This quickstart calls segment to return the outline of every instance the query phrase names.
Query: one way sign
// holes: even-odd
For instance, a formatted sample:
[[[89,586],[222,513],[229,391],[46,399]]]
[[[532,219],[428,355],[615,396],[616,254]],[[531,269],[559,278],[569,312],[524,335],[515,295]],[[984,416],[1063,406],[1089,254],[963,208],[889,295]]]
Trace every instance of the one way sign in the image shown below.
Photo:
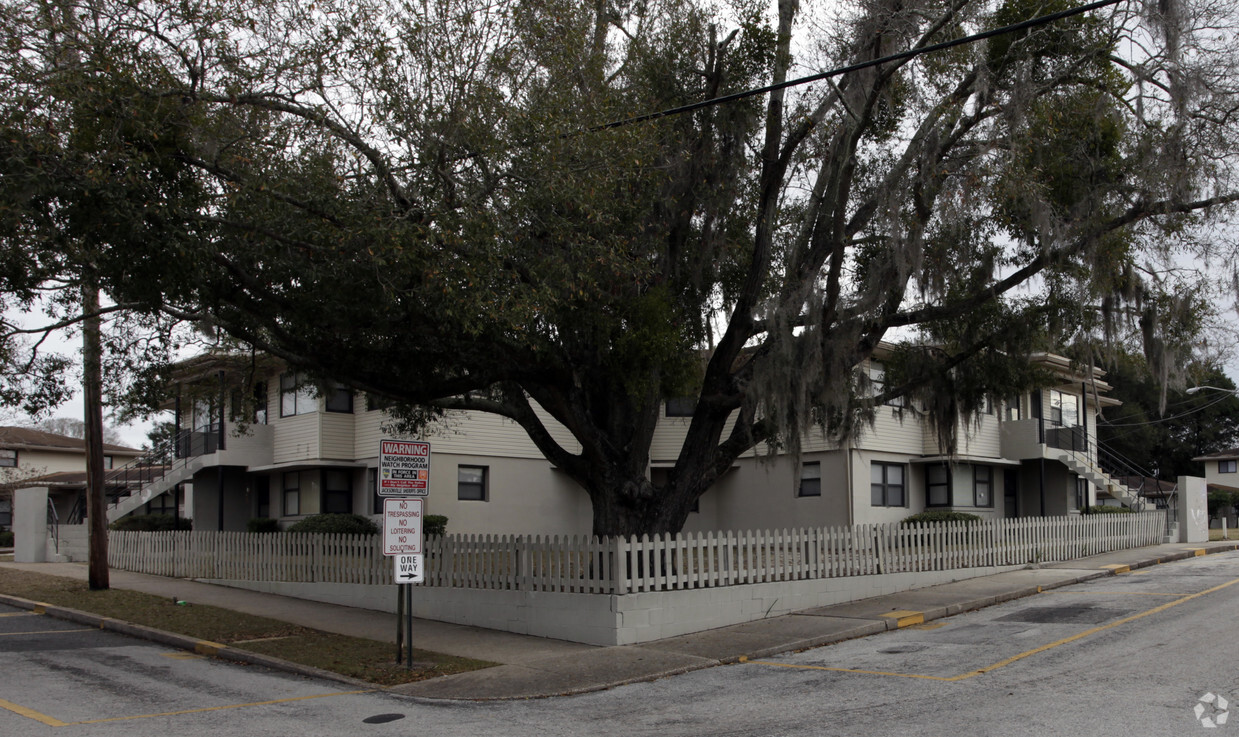
[[[394,563],[394,577],[396,584],[424,583],[424,556],[420,554],[405,554],[392,556]]]

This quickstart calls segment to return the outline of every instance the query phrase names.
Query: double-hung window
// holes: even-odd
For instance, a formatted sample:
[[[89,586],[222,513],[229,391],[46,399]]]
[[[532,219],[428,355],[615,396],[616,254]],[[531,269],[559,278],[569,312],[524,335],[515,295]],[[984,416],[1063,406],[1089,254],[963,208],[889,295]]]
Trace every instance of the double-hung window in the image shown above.
[[[458,500],[469,501],[488,501],[488,466],[470,466],[460,465],[458,469]]]
[[[301,503],[300,472],[288,472],[283,474],[283,516],[296,516],[301,514]]]
[[[906,468],[903,464],[874,461],[871,465],[871,502],[873,506],[902,507],[907,505],[906,485],[905,484]]]
[[[323,475],[323,513],[350,514],[352,510],[352,486],[350,473],[342,470],[324,470]]]
[[[0,467],[17,467],[18,461],[18,452],[14,449],[0,449]]]
[[[280,379],[281,399],[281,417],[285,417],[315,412],[317,408],[317,398],[313,386],[307,382],[304,375],[299,372],[282,374]]]
[[[1237,465],[1239,461],[1233,459],[1231,460],[1222,460],[1218,462],[1218,469],[1219,473],[1237,473]]]
[[[821,463],[815,461],[802,463],[797,496],[801,497],[816,497],[821,496]]]
[[[942,464],[926,465],[926,476],[927,506],[948,506],[952,505],[951,490],[951,475],[948,466]]]

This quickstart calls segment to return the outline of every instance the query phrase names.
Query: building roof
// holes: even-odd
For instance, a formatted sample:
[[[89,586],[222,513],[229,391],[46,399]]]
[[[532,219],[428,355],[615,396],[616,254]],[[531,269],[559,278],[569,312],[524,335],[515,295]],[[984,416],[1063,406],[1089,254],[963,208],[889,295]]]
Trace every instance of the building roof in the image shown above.
[[[1230,449],[1196,457],[1191,460],[1195,461],[1222,460],[1239,459],[1239,447]]]
[[[85,452],[85,439],[71,437],[29,428],[28,427],[0,427],[0,449],[35,450],[55,452]],[[141,450],[113,444],[103,443],[104,451],[110,454],[131,455],[141,455]]]

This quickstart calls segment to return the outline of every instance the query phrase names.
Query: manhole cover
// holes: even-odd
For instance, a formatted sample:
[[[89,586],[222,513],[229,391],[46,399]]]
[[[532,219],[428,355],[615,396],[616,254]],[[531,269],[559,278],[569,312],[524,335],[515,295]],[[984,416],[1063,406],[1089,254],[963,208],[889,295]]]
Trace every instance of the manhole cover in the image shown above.
[[[391,722],[405,718],[405,714],[393,713],[388,713],[371,716],[363,719],[363,722],[369,724],[379,724]]]
[[[1043,624],[1100,624],[1129,614],[1131,610],[1121,610],[1087,606],[1054,606],[1052,607],[1030,607],[996,619],[995,621],[1001,621]]]

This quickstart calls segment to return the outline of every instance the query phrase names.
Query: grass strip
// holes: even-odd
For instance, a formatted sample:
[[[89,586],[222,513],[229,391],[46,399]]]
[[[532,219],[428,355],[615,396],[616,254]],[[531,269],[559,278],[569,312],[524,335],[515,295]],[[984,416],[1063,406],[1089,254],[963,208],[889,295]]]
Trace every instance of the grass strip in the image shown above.
[[[84,581],[0,567],[0,593],[75,609],[248,650],[383,685],[392,685],[489,667],[494,663],[414,649],[412,670],[395,662],[395,644],[325,632],[272,619],[205,605],[179,605],[171,599],[122,589],[91,591]]]

